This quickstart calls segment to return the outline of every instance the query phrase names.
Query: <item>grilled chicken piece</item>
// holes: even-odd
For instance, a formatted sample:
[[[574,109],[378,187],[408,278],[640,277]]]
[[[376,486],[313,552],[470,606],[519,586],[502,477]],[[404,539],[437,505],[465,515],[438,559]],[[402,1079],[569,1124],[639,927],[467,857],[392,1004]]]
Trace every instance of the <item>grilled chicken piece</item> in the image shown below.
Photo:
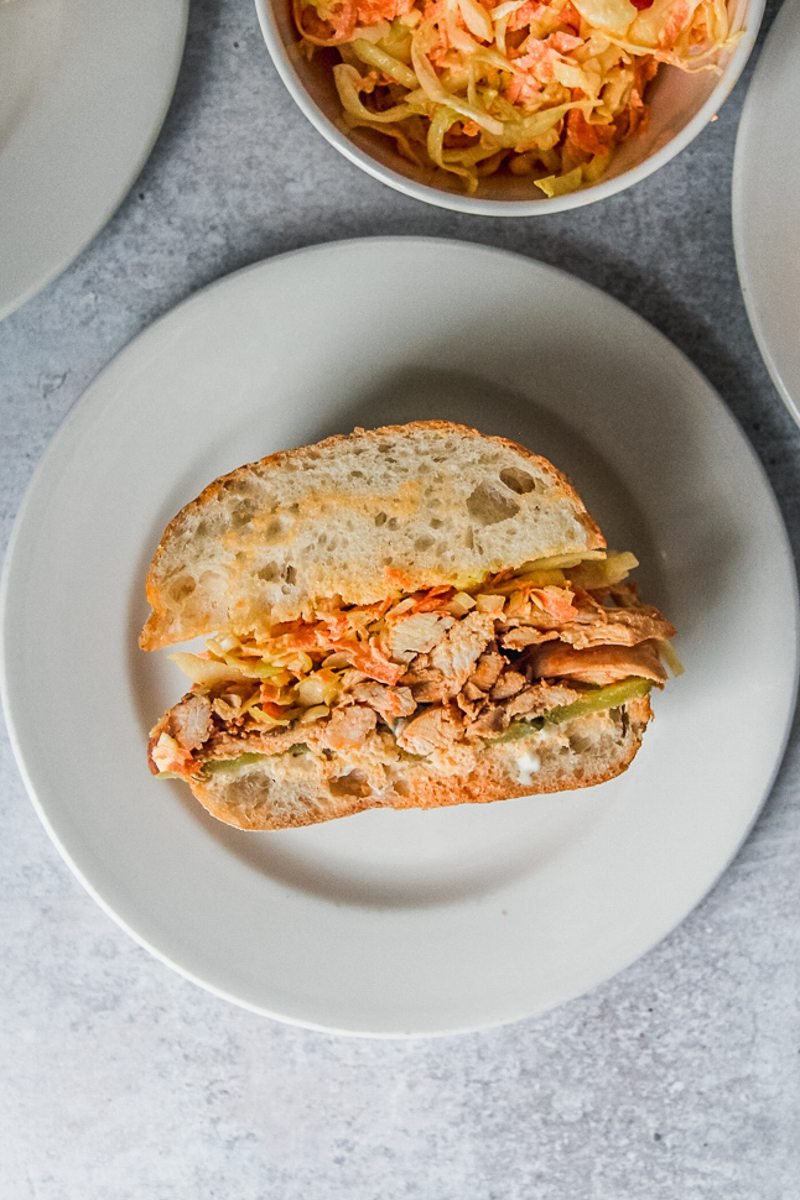
[[[343,692],[352,692],[356,685],[363,682],[370,682],[369,677],[362,672],[353,668],[348,668],[341,672],[340,681],[340,686]]]
[[[391,727],[397,718],[409,716],[416,710],[416,702],[411,690],[407,687],[396,687],[392,688],[370,681],[356,683],[351,692],[354,700],[367,705],[375,710],[384,721]]]
[[[519,693],[525,686],[527,681],[524,675],[518,671],[510,668],[501,674],[491,691],[491,700],[498,701],[509,699]]]
[[[505,702],[492,703],[475,719],[470,722],[465,731],[465,737],[491,737],[502,733],[516,717],[523,717],[534,719],[553,708],[571,703],[578,698],[579,694],[576,690],[568,686],[542,682],[526,687],[514,697]]]
[[[568,626],[560,633],[560,637],[578,649],[602,645],[632,646],[651,639],[669,640],[676,633],[675,628],[654,608],[642,608],[636,609],[615,609],[605,610],[609,615],[605,622],[599,621],[583,626]]]
[[[547,630],[525,625],[511,629],[501,636],[501,644],[504,649],[515,651],[520,651],[530,646],[541,644],[557,638],[559,634],[557,629]]]
[[[500,735],[508,726],[510,721],[503,705],[497,705],[488,708],[467,725],[465,732],[466,738],[479,737],[491,737]]]
[[[465,687],[455,698],[455,703],[462,713],[471,721],[475,720],[485,708],[488,702],[487,694],[474,687],[468,682]]]
[[[427,666],[419,666],[406,673],[401,679],[401,683],[410,687],[416,703],[439,703],[447,699],[448,689],[447,682],[442,672]],[[427,656],[424,657],[427,662]]]
[[[506,703],[504,707],[510,719],[520,716],[534,718],[543,714],[553,708],[567,705],[579,698],[579,692],[567,685],[552,684],[542,681],[524,689],[523,691]]]
[[[391,629],[388,640],[392,658],[399,662],[409,662],[416,654],[428,652],[441,641],[455,623],[455,619],[451,616],[434,612],[417,613],[398,621]]]
[[[557,638],[579,649],[600,645],[632,646],[649,639],[668,639],[674,635],[675,629],[656,609],[643,607],[626,609],[620,608],[602,609],[598,605],[591,620],[569,622],[557,628],[541,628],[526,624],[510,630],[501,637],[502,644],[505,649],[520,650],[527,646],[536,645],[551,641]]]
[[[493,646],[481,655],[473,672],[470,676],[465,686],[465,690],[469,688],[482,693],[488,692],[493,688],[506,664],[506,660]],[[474,695],[467,698],[476,698]]]
[[[460,739],[462,731],[462,717],[454,706],[436,706],[411,719],[397,735],[397,741],[401,748],[414,755],[428,755],[438,748],[443,748]]]
[[[213,732],[211,704],[207,696],[193,693],[189,693],[169,711],[167,723],[167,730],[183,749],[190,751],[198,749],[206,742]]]
[[[651,641],[644,641],[634,646],[608,645],[593,646],[586,649],[576,649],[559,642],[544,645],[535,652],[533,663],[536,674],[550,678],[566,678],[601,686],[613,683],[633,676],[648,679],[660,685],[666,680],[667,675],[660,661],[655,643]]]
[[[494,622],[491,615],[478,612],[471,612],[451,629],[443,640],[433,648],[430,654],[430,665],[445,676],[447,696],[454,696],[461,690],[472,672],[477,661],[494,637]]]
[[[164,772],[181,772],[194,769],[195,761],[194,752],[204,746],[214,731],[209,698],[203,695],[190,692],[185,695],[180,702],[162,716],[158,723],[150,732],[148,744],[148,756],[151,773],[157,774]]]
[[[466,618],[452,625],[441,642],[432,649],[430,654],[421,655],[400,681],[412,689],[414,700],[418,703],[440,703],[453,698],[460,693],[468,678],[483,676],[489,685],[484,689],[478,681],[477,686],[482,691],[492,687],[488,680],[502,669],[504,659],[496,651],[482,654],[493,636],[493,619],[486,614],[470,613]],[[472,672],[478,659],[487,659],[486,664]]]
[[[231,759],[245,753],[281,754],[301,743],[308,745],[318,745],[327,726],[327,721],[320,720],[303,725],[296,725],[292,728],[259,729],[251,728],[237,732],[226,730],[213,734],[204,748],[202,756],[203,762],[218,759]]]
[[[377,723],[377,713],[373,708],[360,705],[333,708],[319,743],[325,748],[336,751],[349,749],[360,745],[375,728]]]

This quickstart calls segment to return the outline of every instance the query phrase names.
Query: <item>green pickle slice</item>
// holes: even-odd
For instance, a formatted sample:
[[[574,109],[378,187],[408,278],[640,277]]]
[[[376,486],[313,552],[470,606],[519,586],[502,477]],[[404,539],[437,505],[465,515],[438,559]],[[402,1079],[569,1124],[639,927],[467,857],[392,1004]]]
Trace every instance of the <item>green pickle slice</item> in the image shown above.
[[[202,768],[204,773],[213,774],[221,773],[263,760],[267,755],[256,753],[244,753],[234,758],[213,760],[206,763]]]
[[[587,693],[578,700],[569,705],[557,707],[545,714],[545,721],[556,724],[595,712],[617,707],[636,697],[646,695],[652,687],[651,681],[641,678],[630,678],[620,682],[595,689]]]
[[[557,724],[595,712],[619,707],[634,697],[646,695],[653,685],[649,680],[638,678],[630,678],[617,683],[589,690],[578,700],[569,705],[554,708],[539,718],[529,721],[522,719],[513,722],[505,732],[496,738],[486,739],[492,744],[508,742],[528,736],[531,732],[542,728],[545,723]]]

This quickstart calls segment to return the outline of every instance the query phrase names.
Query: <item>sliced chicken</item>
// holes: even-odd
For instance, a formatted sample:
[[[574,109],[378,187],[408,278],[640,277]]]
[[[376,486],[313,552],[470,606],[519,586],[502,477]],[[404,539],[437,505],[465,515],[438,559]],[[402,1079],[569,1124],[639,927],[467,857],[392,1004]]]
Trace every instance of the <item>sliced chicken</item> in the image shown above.
[[[494,621],[491,615],[478,612],[471,612],[454,626],[440,643],[434,647],[430,653],[431,666],[442,673],[446,681],[446,691],[449,696],[455,696],[462,688],[471,674],[476,663],[494,636]]]
[[[344,750],[359,746],[374,730],[377,723],[377,713],[373,708],[360,705],[353,705],[333,709],[320,740],[323,747],[335,751]]]
[[[493,619],[485,614],[473,612],[453,626],[439,644],[428,654],[419,656],[400,681],[410,687],[417,703],[441,703],[458,695],[468,679],[484,679],[487,685],[484,690],[478,681],[477,690],[482,691],[491,687],[490,679],[497,677],[505,661],[497,651],[483,653],[487,645],[492,641]]]
[[[606,645],[577,649],[559,642],[550,643],[539,648],[535,653],[533,664],[536,674],[549,678],[564,678],[601,686],[617,682],[632,676],[648,679],[659,684],[664,682],[667,676],[659,658],[656,645],[651,641],[644,641],[635,646]]]
[[[541,628],[526,624],[510,630],[501,637],[503,648],[517,651],[531,645],[536,645],[559,639],[579,649],[600,645],[613,645],[632,646],[649,639],[668,639],[674,635],[675,629],[657,610],[642,607],[634,609],[613,608],[595,610],[596,616],[591,620],[570,622],[556,628]]]
[[[462,728],[462,719],[457,709],[453,706],[435,706],[411,719],[397,735],[397,741],[401,748],[412,754],[424,756],[431,754],[435,749],[443,748],[460,739]]]
[[[470,721],[475,720],[488,704],[487,694],[472,686],[468,681],[465,687],[455,698],[455,703],[460,710]]]
[[[509,667],[500,676],[491,691],[491,700],[496,701],[507,700],[519,693],[525,686],[527,681],[525,675]]]
[[[296,725],[292,728],[259,729],[251,728],[232,733],[228,730],[214,733],[204,748],[203,760],[234,758],[245,753],[282,754],[299,744],[316,745],[321,743],[322,735],[328,725],[327,721],[318,720],[304,725]]]
[[[168,731],[184,750],[191,751],[198,749],[207,741],[213,731],[211,703],[206,695],[188,693],[180,702],[171,709],[168,715]]]
[[[357,683],[352,689],[351,694],[355,700],[372,708],[391,726],[397,718],[409,716],[416,710],[416,703],[410,687],[389,687],[370,681]]]
[[[475,689],[481,692],[488,692],[493,688],[506,664],[504,657],[494,648],[490,648],[479,657],[475,669],[470,676],[465,687]]]
[[[411,688],[415,703],[439,703],[447,699],[448,691],[447,682],[442,672],[434,669],[429,666],[416,666],[402,676],[401,682]],[[427,662],[427,656],[421,656],[423,661]]]
[[[559,634],[557,629],[550,630],[536,628],[526,625],[511,629],[502,635],[501,644],[504,649],[515,651],[520,651],[532,645],[538,645],[558,638]]]
[[[415,655],[428,652],[442,640],[455,623],[455,619],[449,615],[433,612],[416,613],[399,621],[392,626],[388,639],[391,657],[399,662],[410,661]]]
[[[465,737],[472,738],[496,737],[503,733],[508,727],[510,720],[504,706],[499,705],[489,707],[469,722],[465,730]]]
[[[503,706],[510,720],[521,715],[532,719],[545,713],[553,708],[567,705],[578,699],[579,693],[568,685],[554,684],[543,681],[526,688]]]
[[[372,682],[363,672],[352,668],[349,668],[342,671],[340,677],[340,686],[343,692],[352,692],[356,685],[363,682]]]
[[[559,636],[578,650],[598,645],[617,645],[630,646],[652,639],[666,640],[675,635],[675,628],[655,609],[640,608],[636,609],[615,609],[605,610],[608,614],[606,620],[583,626],[566,626]]]
[[[509,724],[518,716],[533,719],[556,707],[569,704],[579,697],[579,693],[568,685],[552,684],[542,682],[525,688],[514,697],[504,702],[489,703],[480,714],[472,718],[465,729],[465,736],[469,738],[497,736],[508,728]]]

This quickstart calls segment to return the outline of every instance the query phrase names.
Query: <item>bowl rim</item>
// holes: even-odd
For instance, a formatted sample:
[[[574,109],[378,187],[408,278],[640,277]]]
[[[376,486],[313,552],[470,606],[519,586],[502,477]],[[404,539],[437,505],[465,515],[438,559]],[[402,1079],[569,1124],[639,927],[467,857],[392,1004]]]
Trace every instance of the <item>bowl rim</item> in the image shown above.
[[[306,118],[328,142],[346,158],[373,178],[406,195],[434,206],[465,214],[498,217],[520,217],[548,215],[576,208],[605,199],[645,179],[678,154],[695,138],[715,115],[733,90],[752,52],[763,18],[766,0],[744,0],[746,21],[742,35],[721,76],[705,102],[691,120],[656,153],[615,177],[566,195],[529,200],[495,200],[458,194],[417,182],[382,164],[347,138],[313,100],[291,62],[279,31],[272,0],[254,0],[261,31],[273,64],[286,88]]]

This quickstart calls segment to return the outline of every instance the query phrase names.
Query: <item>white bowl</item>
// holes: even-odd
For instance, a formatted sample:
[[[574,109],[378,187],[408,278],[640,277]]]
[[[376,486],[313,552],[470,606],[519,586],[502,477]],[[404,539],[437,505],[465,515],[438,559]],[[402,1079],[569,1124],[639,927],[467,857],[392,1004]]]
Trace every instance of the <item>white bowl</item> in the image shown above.
[[[651,115],[647,131],[622,144],[607,174],[598,183],[576,192],[551,198],[531,196],[536,191],[529,179],[500,174],[481,180],[476,194],[466,196],[458,179],[432,166],[418,168],[400,156],[389,139],[371,130],[345,130],[340,121],[341,107],[330,67],[334,59],[321,52],[309,63],[297,50],[298,37],[292,20],[290,0],[254,0],[266,45],[282,80],[306,117],[338,151],[373,177],[406,194],[438,206],[465,213],[492,216],[534,216],[576,208],[607,197],[647,177],[684,148],[714,116],[732,90],[750,54],[762,18],[765,0],[729,0],[732,31],[744,30],[740,38],[721,61],[722,76],[707,71],[689,75],[673,67],[662,67],[650,91]]]

